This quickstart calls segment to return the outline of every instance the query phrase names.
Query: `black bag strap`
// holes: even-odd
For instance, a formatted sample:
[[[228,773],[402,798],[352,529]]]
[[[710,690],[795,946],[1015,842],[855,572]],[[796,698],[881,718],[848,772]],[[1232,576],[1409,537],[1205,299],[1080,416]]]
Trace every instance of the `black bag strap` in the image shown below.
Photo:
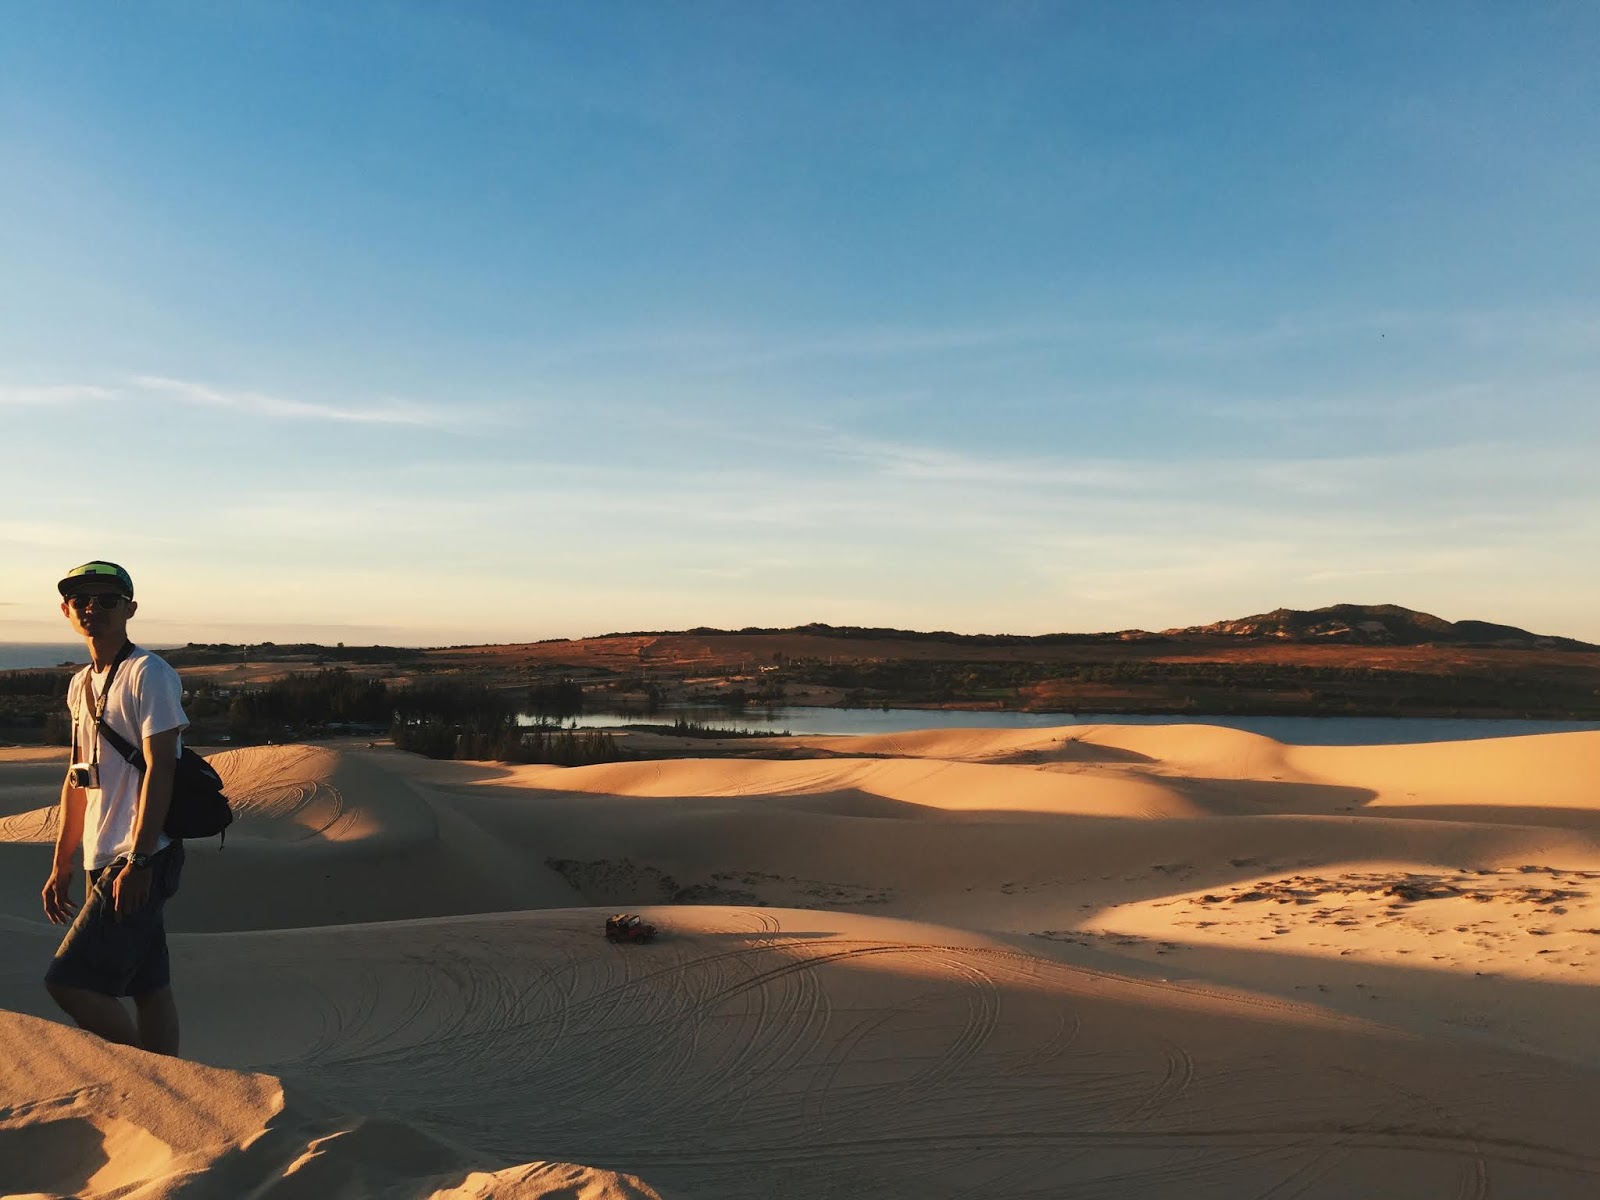
[[[99,729],[101,733],[118,753],[132,766],[141,773],[145,770],[145,763],[142,752],[125,739],[101,717],[99,721]]]

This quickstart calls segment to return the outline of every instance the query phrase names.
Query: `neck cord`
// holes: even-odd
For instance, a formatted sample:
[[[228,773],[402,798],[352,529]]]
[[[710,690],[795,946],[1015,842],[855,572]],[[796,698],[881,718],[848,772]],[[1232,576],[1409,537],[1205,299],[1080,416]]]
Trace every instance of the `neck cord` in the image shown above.
[[[135,648],[130,640],[126,640],[110,664],[103,686],[97,698],[94,693],[92,664],[90,674],[85,681],[85,687],[88,692],[95,726],[91,756],[91,764],[97,767],[99,759],[99,730],[105,707],[117,669]],[[74,759],[78,758],[76,752],[77,723],[75,719],[74,724]]]

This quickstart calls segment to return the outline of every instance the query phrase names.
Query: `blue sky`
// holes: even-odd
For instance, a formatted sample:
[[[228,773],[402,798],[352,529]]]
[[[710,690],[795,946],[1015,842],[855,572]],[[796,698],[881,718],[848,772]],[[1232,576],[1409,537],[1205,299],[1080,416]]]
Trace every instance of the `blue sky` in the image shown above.
[[[1586,3],[478,4],[7,5],[0,69],[0,640],[58,640],[51,582],[79,560],[110,556],[134,571],[146,640],[507,641],[632,629],[830,622],[1009,632],[1176,627],[1287,606],[1383,601],[1599,640],[1600,426],[1600,155],[1600,8]]]

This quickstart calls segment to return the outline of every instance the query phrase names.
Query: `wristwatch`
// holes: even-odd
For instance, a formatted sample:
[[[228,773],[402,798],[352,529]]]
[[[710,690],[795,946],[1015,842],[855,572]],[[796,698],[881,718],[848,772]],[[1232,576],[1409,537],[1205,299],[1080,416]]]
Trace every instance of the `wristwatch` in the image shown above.
[[[128,861],[129,865],[136,869],[145,869],[149,867],[151,859],[151,855],[144,853],[134,853],[129,856]]]

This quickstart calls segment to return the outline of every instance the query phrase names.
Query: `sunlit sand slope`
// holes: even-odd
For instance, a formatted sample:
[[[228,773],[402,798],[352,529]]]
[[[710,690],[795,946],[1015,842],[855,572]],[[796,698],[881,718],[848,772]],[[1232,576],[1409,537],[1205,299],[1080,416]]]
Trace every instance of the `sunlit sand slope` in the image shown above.
[[[188,1053],[208,1065],[160,1063],[34,1018],[54,1015],[37,981],[59,935],[38,913],[61,763],[36,753],[0,752],[0,1007],[5,1041],[28,1049],[0,1067],[0,1165],[11,1192],[97,1196],[1113,1196],[1600,1195],[1588,1126],[1600,1094],[1600,1035],[1591,1016],[1600,955],[1600,734],[1413,747],[1299,748],[1220,728],[1102,726],[784,740],[752,749],[807,757],[629,762],[577,769],[429,762],[380,746],[267,747],[216,754],[241,812],[224,848],[197,842],[170,920]],[[665,930],[657,945],[611,947],[599,930],[613,907],[640,908]]]

